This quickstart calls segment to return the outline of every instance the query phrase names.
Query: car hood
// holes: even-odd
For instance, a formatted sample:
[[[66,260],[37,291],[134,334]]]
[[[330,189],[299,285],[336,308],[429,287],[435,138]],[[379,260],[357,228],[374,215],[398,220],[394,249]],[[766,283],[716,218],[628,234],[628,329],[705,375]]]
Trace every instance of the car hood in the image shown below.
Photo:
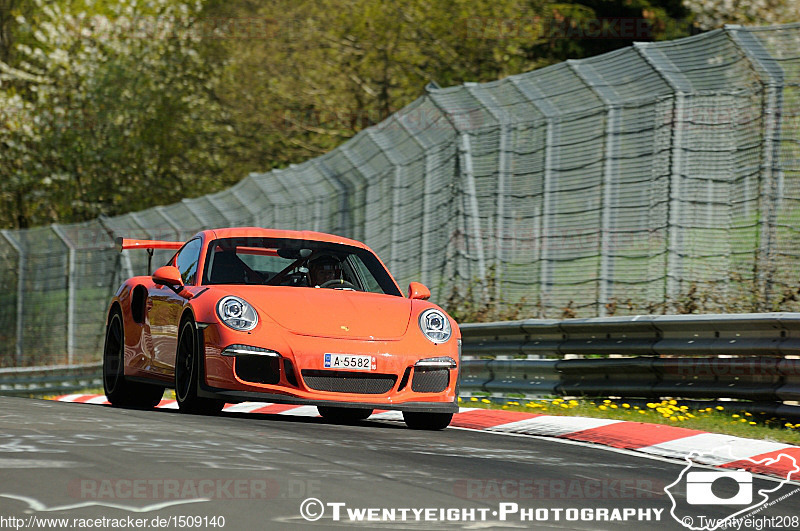
[[[396,340],[402,337],[407,330],[412,308],[412,301],[402,297],[345,290],[315,288],[268,286],[226,286],[225,292],[242,298],[255,307],[261,317],[267,317],[282,327],[295,334],[320,337],[377,340]]]

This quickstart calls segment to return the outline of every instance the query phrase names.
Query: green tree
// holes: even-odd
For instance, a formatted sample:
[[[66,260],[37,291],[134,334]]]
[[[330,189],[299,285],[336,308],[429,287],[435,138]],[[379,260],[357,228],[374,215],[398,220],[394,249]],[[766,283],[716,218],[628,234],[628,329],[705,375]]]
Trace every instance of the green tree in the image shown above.
[[[423,94],[425,85],[433,81],[444,87],[469,82],[486,82],[535,69],[569,58],[585,57],[631,44],[635,40],[655,40],[688,35],[689,27],[679,22],[687,13],[677,0],[590,0],[577,4],[555,3],[538,0],[320,0],[274,0],[256,3],[249,0],[207,1],[204,14],[210,19],[230,22],[217,40],[207,44],[205,53],[228,64],[218,96],[233,117],[235,145],[231,169],[240,175],[300,161],[325,153],[366,127],[376,124]],[[641,20],[646,30],[614,34],[614,19]],[[611,33],[595,35],[592,29],[611,19]]]
[[[132,1],[106,5],[111,15],[79,13],[74,15],[61,6],[39,4],[38,18],[29,25],[34,44],[17,46],[17,66],[0,63],[0,106],[5,114],[0,136],[3,153],[0,162],[4,183],[1,194],[3,225],[21,227],[56,221],[77,221],[146,208],[156,202],[166,203],[205,193],[232,184],[223,178],[225,138],[229,128],[224,111],[214,97],[220,66],[208,64],[200,54],[195,22],[200,6],[158,0],[141,7]]]
[[[704,30],[714,29],[726,24],[776,24],[800,21],[800,3],[794,0],[683,0],[686,7],[694,16],[695,23],[699,29]]]
[[[580,3],[555,3],[544,0],[212,0],[190,3],[177,0],[125,1],[101,0],[0,0],[0,55],[0,177],[0,227],[21,227],[59,221],[81,221],[102,214],[112,215],[223,189],[252,171],[263,171],[326,153],[361,130],[380,121],[422,95],[431,80],[444,87],[469,82],[491,81],[568,59],[585,57],[642,40],[682,37],[689,29],[682,21],[687,13],[679,0],[584,0]],[[622,31],[620,19],[643,22],[646,31]]]

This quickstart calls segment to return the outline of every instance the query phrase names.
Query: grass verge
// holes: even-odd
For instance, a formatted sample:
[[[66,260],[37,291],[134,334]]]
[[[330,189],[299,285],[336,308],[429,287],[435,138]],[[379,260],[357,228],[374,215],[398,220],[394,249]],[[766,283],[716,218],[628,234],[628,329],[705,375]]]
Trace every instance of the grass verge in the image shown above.
[[[654,402],[638,405],[623,401],[605,400],[571,400],[561,399],[521,400],[509,399],[499,403],[485,398],[474,397],[458,399],[461,407],[478,407],[488,409],[499,409],[552,415],[592,417],[678,426],[703,431],[795,445],[800,446],[800,423],[794,424],[785,419],[743,411],[739,412],[726,411],[720,406],[714,408],[692,409],[685,405],[680,405],[676,400]]]

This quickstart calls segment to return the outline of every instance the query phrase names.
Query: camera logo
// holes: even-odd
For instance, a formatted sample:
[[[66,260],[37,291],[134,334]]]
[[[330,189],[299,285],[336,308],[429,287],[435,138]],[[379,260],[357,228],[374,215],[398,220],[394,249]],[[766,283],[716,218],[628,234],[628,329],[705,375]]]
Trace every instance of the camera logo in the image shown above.
[[[691,505],[750,505],[753,501],[753,477],[750,472],[742,471],[720,472],[689,472],[686,476],[686,502]],[[727,492],[731,487],[734,491],[738,484],[738,490],[733,496],[721,495],[723,491]]]
[[[686,465],[674,482],[664,488],[672,503],[670,515],[685,528],[694,531],[714,531],[731,528],[741,528],[742,519],[753,515],[768,503],[773,504],[800,490],[790,491],[784,488],[794,475],[800,475],[800,466],[795,456],[779,451],[772,452],[772,456],[755,459],[734,454],[734,446],[726,445],[703,452],[693,451],[684,458]],[[708,469],[709,465],[729,465],[735,463],[743,468]],[[753,475],[748,468],[762,473]]]

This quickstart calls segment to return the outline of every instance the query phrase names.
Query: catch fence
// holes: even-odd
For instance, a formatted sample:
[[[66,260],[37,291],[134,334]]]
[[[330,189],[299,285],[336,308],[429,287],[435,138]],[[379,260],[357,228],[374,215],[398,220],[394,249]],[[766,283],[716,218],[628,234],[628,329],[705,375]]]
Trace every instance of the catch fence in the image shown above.
[[[644,43],[592,58],[567,62],[490,83],[441,89],[431,84],[421,98],[327,154],[285,169],[250,175],[231,188],[215,194],[112,218],[0,233],[0,366],[76,364],[98,360],[102,349],[103,325],[109,297],[125,277],[146,272],[146,254],[114,251],[114,237],[184,239],[204,228],[245,225],[325,231],[363,240],[379,254],[402,285],[414,279],[427,284],[440,304],[456,290],[495,305],[518,305],[522,317],[596,316],[674,311],[679,305],[725,311],[797,310],[800,237],[800,24],[757,28],[731,26],[674,42]],[[153,264],[163,263],[168,255],[158,252]]]

